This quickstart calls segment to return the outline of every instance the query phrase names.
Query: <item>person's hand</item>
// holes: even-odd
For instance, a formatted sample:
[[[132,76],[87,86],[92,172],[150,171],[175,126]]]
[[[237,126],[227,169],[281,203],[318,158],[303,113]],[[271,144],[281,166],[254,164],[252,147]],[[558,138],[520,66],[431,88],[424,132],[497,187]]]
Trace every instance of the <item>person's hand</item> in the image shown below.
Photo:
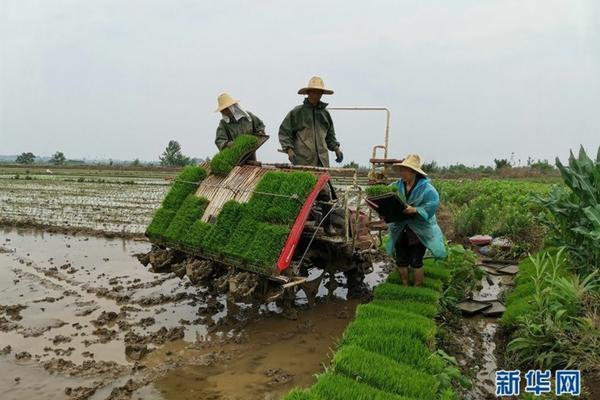
[[[288,158],[290,162],[290,163],[294,165],[296,162],[296,155],[293,149],[292,150],[291,148],[287,150]]]
[[[343,153],[340,148],[341,147],[337,146],[334,151],[335,151],[336,157],[335,161],[338,163],[340,163],[343,161],[344,157]]]
[[[408,214],[415,214],[417,213],[417,209],[415,207],[408,205],[407,206],[403,211],[403,213]]]

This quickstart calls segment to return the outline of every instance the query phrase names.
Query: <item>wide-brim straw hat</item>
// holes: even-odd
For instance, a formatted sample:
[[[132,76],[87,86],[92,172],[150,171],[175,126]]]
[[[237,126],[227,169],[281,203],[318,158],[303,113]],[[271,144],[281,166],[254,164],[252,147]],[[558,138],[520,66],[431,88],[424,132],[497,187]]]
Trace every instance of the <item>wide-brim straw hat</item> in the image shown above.
[[[404,160],[403,162],[396,164],[394,164],[394,166],[399,167],[405,167],[410,169],[424,176],[427,176],[427,172],[426,174],[421,168],[422,164],[419,155],[413,154],[409,154]]]
[[[235,104],[239,103],[239,100],[237,100],[232,97],[227,93],[223,93],[218,96],[217,102],[218,100],[218,106],[215,112],[219,112]]]
[[[307,86],[303,88],[301,88],[298,92],[298,94],[303,95],[308,94],[309,89],[310,90],[318,90],[322,92],[323,94],[327,94],[330,95],[334,93],[334,91],[329,89],[326,89],[323,81],[322,78],[321,78],[317,76],[313,76],[309,81]]]

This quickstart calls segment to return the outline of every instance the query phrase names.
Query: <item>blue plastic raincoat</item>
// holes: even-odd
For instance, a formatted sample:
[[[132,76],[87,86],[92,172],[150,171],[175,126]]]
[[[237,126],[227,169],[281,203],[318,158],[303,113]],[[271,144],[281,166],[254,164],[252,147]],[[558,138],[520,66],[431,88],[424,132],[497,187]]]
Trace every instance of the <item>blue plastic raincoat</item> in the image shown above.
[[[408,204],[416,208],[417,212],[414,217],[406,219],[402,221],[388,224],[389,232],[390,237],[386,244],[386,250],[389,255],[395,256],[395,244],[406,225],[413,231],[423,244],[431,253],[436,259],[442,259],[447,257],[445,246],[443,233],[437,223],[435,213],[439,205],[439,195],[437,191],[433,186],[430,179],[426,177],[418,180],[408,199],[406,199],[405,187],[402,179],[390,185],[397,187],[399,196]]]

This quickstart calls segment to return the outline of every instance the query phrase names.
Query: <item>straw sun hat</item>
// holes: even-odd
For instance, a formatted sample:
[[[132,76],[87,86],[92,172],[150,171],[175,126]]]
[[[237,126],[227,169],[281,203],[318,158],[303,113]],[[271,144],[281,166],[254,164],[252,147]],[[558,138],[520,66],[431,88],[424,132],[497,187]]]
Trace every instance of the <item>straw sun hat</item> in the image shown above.
[[[410,169],[424,176],[428,176],[427,175],[421,168],[422,164],[419,155],[413,154],[409,154],[404,160],[403,162],[396,164],[393,165],[396,167],[405,167]]]
[[[309,89],[310,90],[318,90],[322,92],[323,94],[327,94],[330,95],[334,93],[334,91],[329,89],[326,89],[323,81],[322,78],[321,78],[317,76],[313,76],[309,81],[307,86],[303,88],[301,88],[298,92],[298,94],[303,95],[308,94]]]
[[[232,105],[239,103],[239,100],[237,100],[232,97],[227,93],[223,93],[218,96],[217,102],[218,100],[218,106],[215,112],[219,112],[231,106]]]

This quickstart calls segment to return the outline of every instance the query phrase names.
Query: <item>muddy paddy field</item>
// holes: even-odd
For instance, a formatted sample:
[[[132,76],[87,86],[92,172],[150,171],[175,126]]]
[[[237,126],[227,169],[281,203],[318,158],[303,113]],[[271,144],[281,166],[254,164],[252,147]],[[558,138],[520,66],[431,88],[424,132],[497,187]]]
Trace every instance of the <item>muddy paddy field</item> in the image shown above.
[[[169,186],[169,176],[133,172],[117,174],[91,170],[49,174],[42,172],[17,174],[0,170],[0,312],[0,399],[281,399],[292,387],[309,387],[330,362],[338,340],[354,316],[357,305],[370,299],[367,292],[359,299],[348,299],[343,274],[338,275],[339,286],[330,296],[323,284],[319,292],[320,300],[313,308],[307,307],[301,291],[297,300],[297,319],[288,319],[274,303],[257,305],[234,303],[209,283],[194,285],[188,278],[171,272],[157,273],[142,264],[136,256],[152,249],[143,233]],[[497,319],[474,317],[449,323],[445,346],[448,353],[455,356],[464,371],[470,371],[474,387],[465,397],[470,399],[491,398],[493,373],[501,364],[502,342]],[[367,288],[371,289],[386,278],[390,262],[379,262],[366,278]],[[510,282],[492,281],[483,284],[478,296],[496,299]]]
[[[264,305],[257,310],[242,304],[228,304],[224,296],[211,294],[207,288],[197,287],[173,274],[156,274],[143,267],[134,255],[150,250],[149,242],[141,241],[49,233],[37,230],[4,228],[0,247],[0,350],[0,379],[3,398],[76,399],[134,398],[175,399],[199,398],[214,399],[278,399],[293,386],[307,386],[313,383],[313,374],[320,372],[329,359],[331,349],[353,315],[358,300],[344,301],[344,288],[337,289],[335,298],[300,313],[296,320],[284,319],[274,305]],[[376,272],[370,279],[378,281]]]

